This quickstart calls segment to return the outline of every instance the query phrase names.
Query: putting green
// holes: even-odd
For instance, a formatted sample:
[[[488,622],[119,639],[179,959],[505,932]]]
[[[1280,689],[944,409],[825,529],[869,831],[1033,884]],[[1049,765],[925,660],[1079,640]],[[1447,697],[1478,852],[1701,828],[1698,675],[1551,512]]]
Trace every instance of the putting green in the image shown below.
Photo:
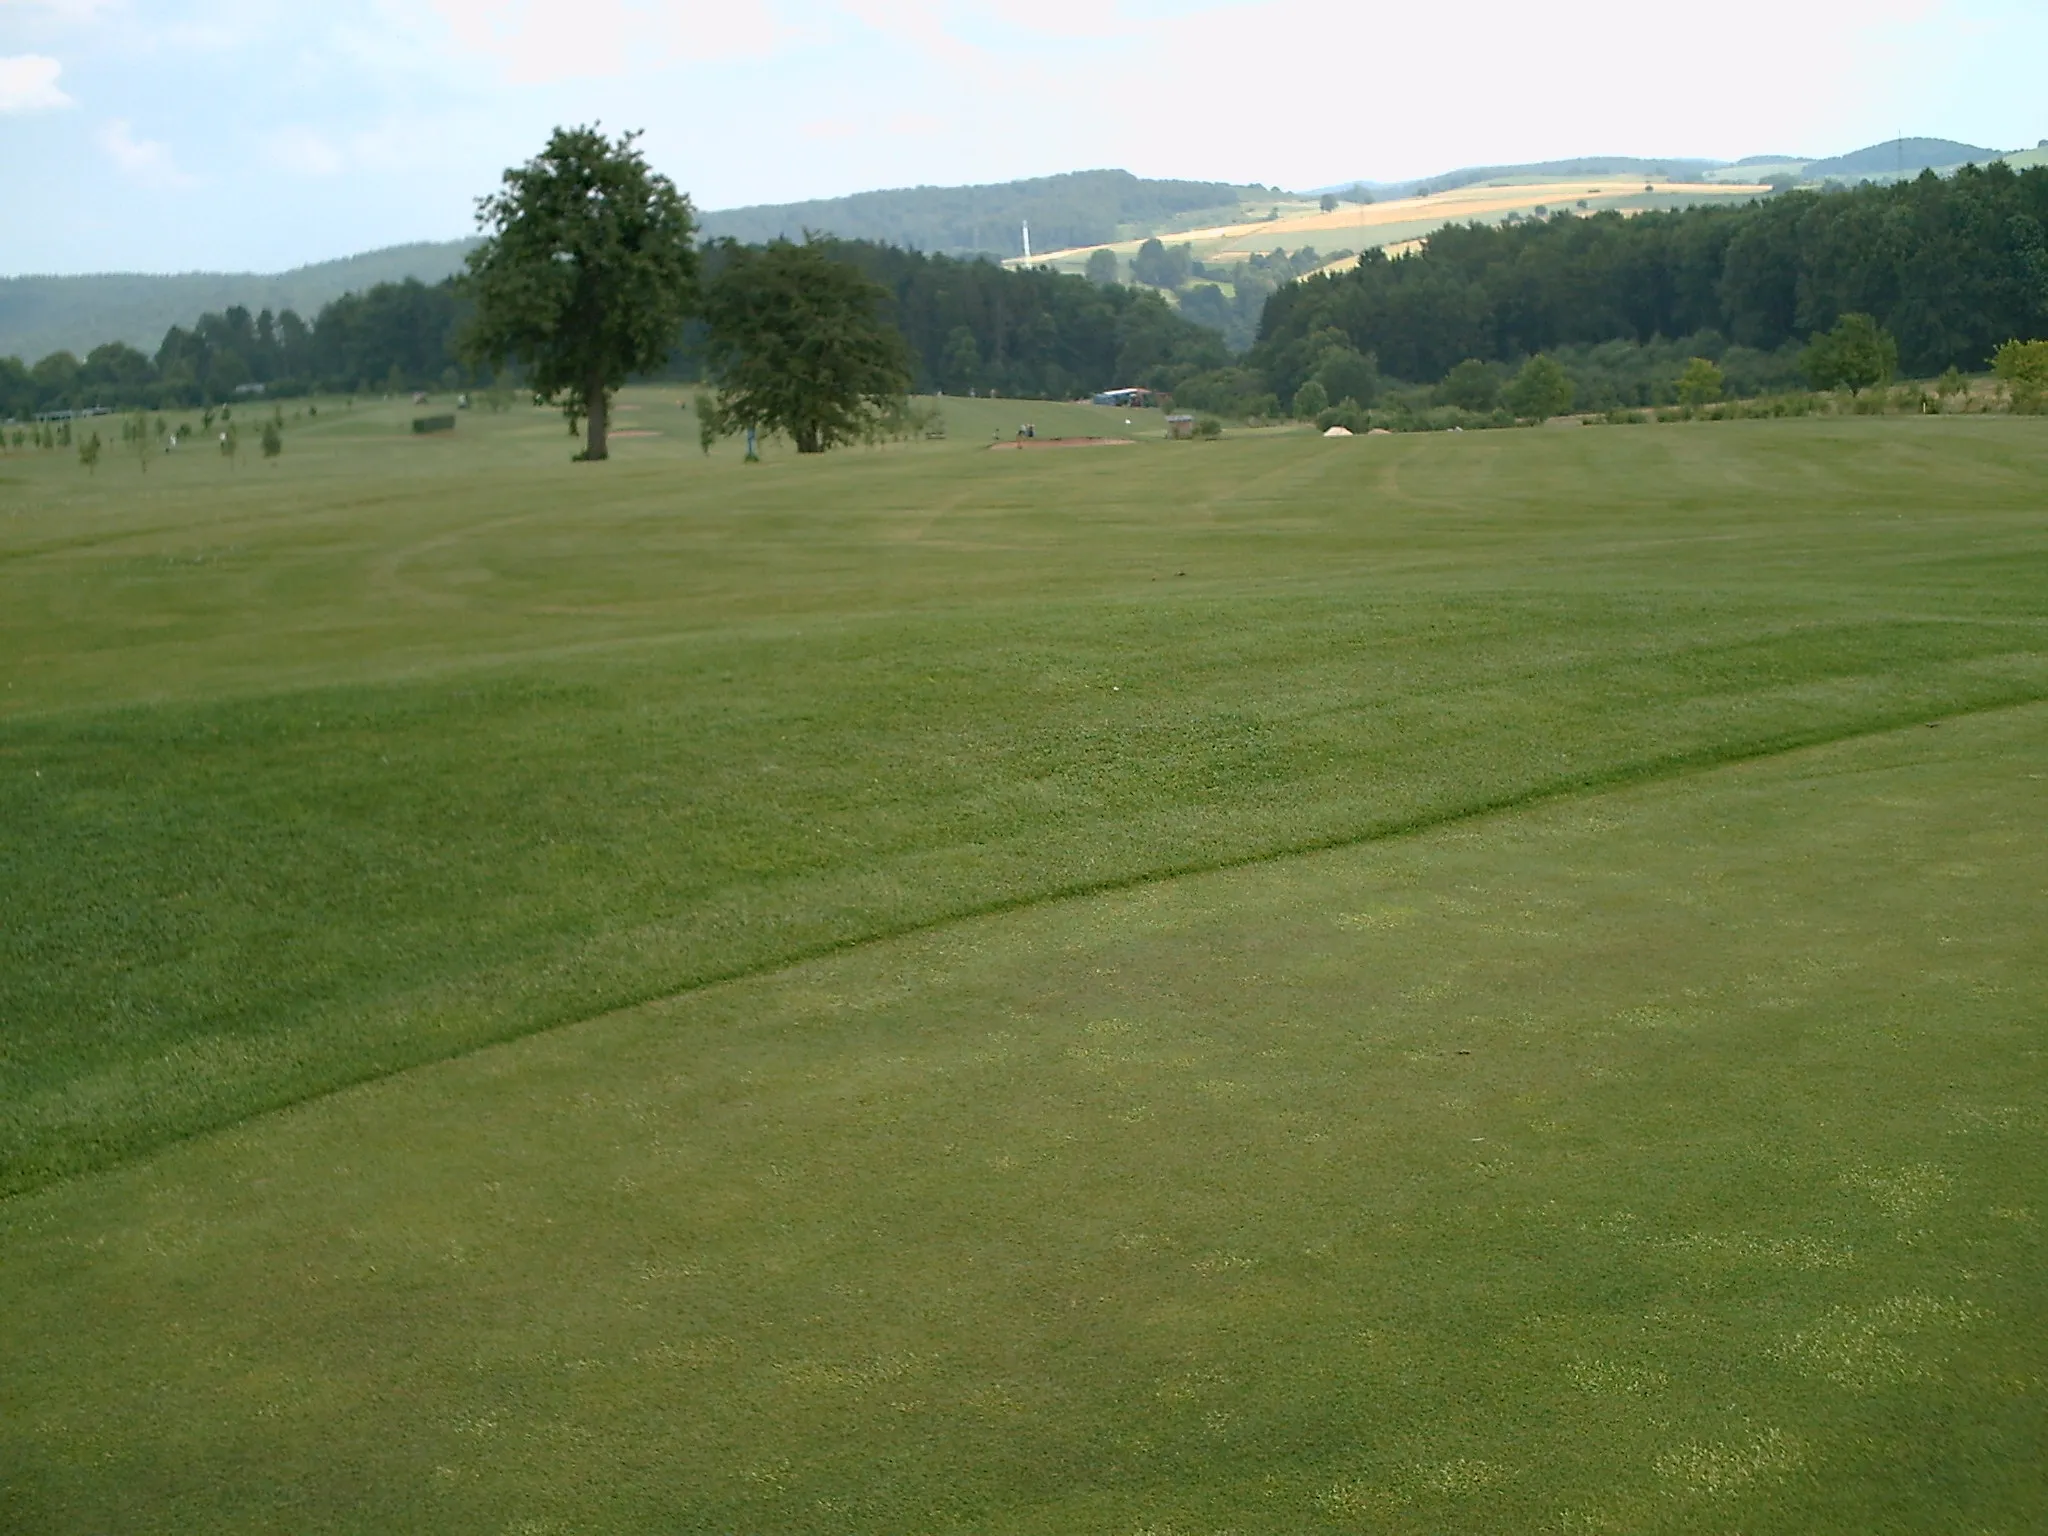
[[[1856,740],[1385,842],[969,921],[560,1030],[347,1092],[5,1207],[8,1510],[18,1528],[933,1531],[2023,1530],[2048,1503],[2043,1019],[2048,709],[2036,706]]]

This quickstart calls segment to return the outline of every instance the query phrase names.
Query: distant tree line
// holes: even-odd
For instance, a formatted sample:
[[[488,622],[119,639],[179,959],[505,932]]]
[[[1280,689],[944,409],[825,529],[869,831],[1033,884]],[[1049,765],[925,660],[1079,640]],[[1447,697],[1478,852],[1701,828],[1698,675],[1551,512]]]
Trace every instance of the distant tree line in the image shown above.
[[[1434,388],[1469,360],[1502,390],[1528,358],[1548,354],[1565,368],[1578,410],[1673,402],[1691,359],[1713,361],[1732,397],[1812,383],[1808,343],[1847,314],[1868,315],[1896,343],[1899,370],[1923,378],[1952,367],[1979,372],[2005,340],[2048,335],[2048,169],[1993,167],[1830,193],[1793,192],[1753,205],[1443,228],[1418,253],[1394,260],[1370,251],[1353,271],[1292,281],[1317,255],[1274,253],[1228,270],[1201,267],[1165,244],[1145,249],[1138,283],[1121,285],[1113,261],[1081,276],[919,253],[868,241],[827,241],[830,252],[883,287],[918,389],[1060,399],[1123,383],[1174,389],[1184,405],[1229,414],[1278,414],[1313,379],[1332,402],[1366,404],[1396,380]],[[259,383],[267,394],[467,387],[491,381],[457,350],[470,310],[458,284],[382,283],[323,306],[313,319],[232,308],[169,331],[153,358],[119,343],[26,364],[0,357],[0,416],[72,408],[203,405]],[[702,332],[686,332],[658,376],[691,379],[702,369]],[[1250,304],[1262,307],[1255,345],[1235,359],[1228,338],[1248,333]],[[1178,283],[1179,309],[1148,283]],[[706,274],[716,272],[721,242],[705,248]],[[1460,396],[1479,388],[1469,369]]]
[[[909,344],[916,389],[961,394],[972,392],[1036,398],[1070,398],[1120,384],[1169,388],[1187,376],[1226,365],[1230,355],[1222,337],[1178,314],[1159,294],[1142,288],[1097,285],[1078,275],[922,254],[868,242],[828,242],[828,249],[881,285],[890,297],[889,316]]]
[[[411,281],[379,284],[329,303],[308,323],[292,311],[250,313],[239,306],[169,330],[153,358],[120,342],[95,348],[83,359],[58,351],[30,366],[0,357],[0,418],[96,406],[166,408],[232,401],[245,386],[262,385],[265,397],[475,387],[495,382],[490,370],[466,362],[458,344],[473,309],[456,279],[430,285]],[[1065,399],[1122,383],[1169,388],[1183,377],[1224,366],[1230,358],[1221,337],[1176,313],[1156,292],[1093,285],[1078,276],[1003,267],[988,261],[928,256],[877,243],[833,241],[826,249],[879,283],[889,295],[888,316],[905,337],[918,390]],[[686,332],[660,378],[695,380],[701,369],[701,332]],[[705,250],[707,275],[719,270],[721,246]]]
[[[310,325],[292,310],[255,314],[238,306],[169,329],[153,358],[121,342],[95,347],[83,360],[61,350],[28,367],[13,358],[0,358],[0,414],[14,417],[93,406],[166,408],[228,401],[259,386],[267,397],[288,397],[320,390],[339,393],[460,386],[478,382],[476,371],[463,365],[455,346],[470,309],[452,279],[431,286],[410,279],[343,296],[322,307]]]
[[[1638,215],[1560,216],[1512,225],[1443,228],[1416,254],[1394,260],[1370,251],[1355,270],[1282,287],[1271,297],[1237,385],[1288,401],[1336,349],[1371,359],[1389,376],[1418,383],[1441,380],[1465,360],[1511,368],[1540,353],[1574,360],[1624,398],[1642,360],[1614,346],[1715,357],[1736,389],[1798,375],[1800,348],[1848,314],[1868,314],[1897,341],[1899,367],[1924,378],[1951,366],[1980,371],[2008,338],[2048,335],[2048,170],[1994,166],[1830,193],[1796,192],[1751,205]]]

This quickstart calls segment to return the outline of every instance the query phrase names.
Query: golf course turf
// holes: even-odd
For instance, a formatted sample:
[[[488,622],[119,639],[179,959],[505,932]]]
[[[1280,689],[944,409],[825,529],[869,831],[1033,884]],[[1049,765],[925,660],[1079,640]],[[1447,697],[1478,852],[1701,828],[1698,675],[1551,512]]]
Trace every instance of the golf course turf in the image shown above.
[[[2029,1531],[2048,1515],[2048,1068],[2048,425],[2021,419],[1856,419],[1329,440],[1291,433],[1167,444],[1153,414],[948,399],[949,440],[747,465],[699,452],[672,395],[638,391],[612,463],[573,466],[558,417],[470,412],[450,439],[412,439],[398,406],[323,402],[276,463],[0,458],[0,877],[8,896],[0,963],[0,1525],[30,1529],[974,1532]],[[1139,435],[1115,454],[986,454],[1025,420],[1044,436]]]

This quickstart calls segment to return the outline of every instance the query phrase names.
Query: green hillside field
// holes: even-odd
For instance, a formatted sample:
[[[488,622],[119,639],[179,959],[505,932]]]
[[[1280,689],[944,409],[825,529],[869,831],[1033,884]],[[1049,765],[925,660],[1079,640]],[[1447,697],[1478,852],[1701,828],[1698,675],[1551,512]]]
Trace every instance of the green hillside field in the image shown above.
[[[559,417],[524,408],[417,437],[397,402],[288,420],[283,455],[0,456],[0,1351],[0,1527],[8,1530],[959,1533],[2027,1532],[2048,1512],[2048,956],[2048,421],[2021,417],[1854,418],[1325,439],[1285,429],[1171,444],[1148,413],[946,399],[947,438],[744,465],[730,443],[706,457],[673,394],[629,393],[611,463],[577,466]],[[1020,425],[1129,445],[989,452]]]

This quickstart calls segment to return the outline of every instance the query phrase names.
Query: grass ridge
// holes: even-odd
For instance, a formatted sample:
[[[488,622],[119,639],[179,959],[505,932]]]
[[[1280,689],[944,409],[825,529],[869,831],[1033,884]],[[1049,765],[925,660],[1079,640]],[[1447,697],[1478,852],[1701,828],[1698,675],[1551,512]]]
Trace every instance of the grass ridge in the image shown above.
[[[1010,898],[967,906],[943,915],[818,943],[756,964],[708,974],[683,985],[611,998],[571,1016],[540,1020],[496,1037],[386,1071],[367,1073],[274,1103],[240,1118],[169,1137],[107,1161],[21,1184],[0,1194],[0,1209],[37,1193],[137,1163],[173,1147],[232,1130],[326,1098],[527,1039],[659,1003],[766,976],[869,946],[934,932],[965,922],[1078,900],[1389,841],[1573,798],[1668,781],[1836,744],[2048,703],[2048,691],[2032,690],[2003,695],[1939,712],[1898,712],[1856,722],[1780,733],[1731,747],[1704,747],[1654,756],[1598,772],[1576,773],[1453,807],[1375,822],[1364,828],[1220,859],[1190,862],[1062,885]]]

